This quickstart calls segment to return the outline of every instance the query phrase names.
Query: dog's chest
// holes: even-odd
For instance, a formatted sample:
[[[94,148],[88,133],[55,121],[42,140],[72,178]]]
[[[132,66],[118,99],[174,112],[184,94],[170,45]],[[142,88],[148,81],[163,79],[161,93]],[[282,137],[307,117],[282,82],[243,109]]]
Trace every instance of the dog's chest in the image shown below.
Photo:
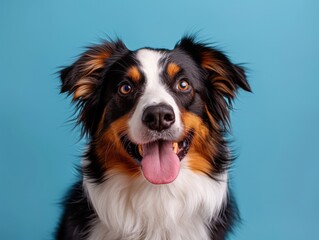
[[[227,196],[227,177],[225,173],[218,182],[204,175],[196,174],[188,169],[183,168],[180,172],[179,176],[173,183],[166,185],[153,185],[149,183],[141,176],[137,177],[133,179],[123,175],[115,173],[109,173],[107,181],[100,185],[96,185],[84,180],[84,186],[87,192],[98,217],[92,224],[92,228],[90,232],[89,240],[113,240],[117,239],[134,240],[138,239],[149,240],[162,240],[171,239],[182,240],[209,239],[209,230],[207,226],[212,219],[217,216]]]

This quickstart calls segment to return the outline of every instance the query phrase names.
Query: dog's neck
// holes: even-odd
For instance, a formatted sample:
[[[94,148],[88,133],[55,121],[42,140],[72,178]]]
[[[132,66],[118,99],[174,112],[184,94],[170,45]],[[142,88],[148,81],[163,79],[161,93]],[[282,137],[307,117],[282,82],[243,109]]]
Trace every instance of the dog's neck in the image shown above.
[[[94,227],[89,239],[93,240],[118,239],[137,240],[135,239],[152,240],[172,239],[177,240],[187,239],[191,240],[200,239],[209,239],[209,233],[208,224],[217,217],[225,202],[227,197],[227,173],[221,175],[218,181],[200,173],[195,173],[189,169],[185,163],[184,160],[179,174],[176,180],[172,183],[164,185],[154,185],[146,181],[142,175],[132,177],[116,172],[107,172],[107,180],[102,183],[96,184],[91,182],[84,177],[84,188],[93,207],[98,216],[94,223]]]

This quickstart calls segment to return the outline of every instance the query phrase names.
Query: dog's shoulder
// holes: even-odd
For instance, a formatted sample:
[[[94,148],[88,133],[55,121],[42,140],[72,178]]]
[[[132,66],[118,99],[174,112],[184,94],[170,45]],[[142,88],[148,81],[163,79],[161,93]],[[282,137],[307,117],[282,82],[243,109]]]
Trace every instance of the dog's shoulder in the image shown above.
[[[90,223],[95,217],[95,213],[84,191],[82,181],[79,181],[71,187],[64,199],[62,203],[64,207],[64,212],[60,220],[59,224],[58,229],[55,234],[55,239],[60,240],[81,239],[87,236]]]

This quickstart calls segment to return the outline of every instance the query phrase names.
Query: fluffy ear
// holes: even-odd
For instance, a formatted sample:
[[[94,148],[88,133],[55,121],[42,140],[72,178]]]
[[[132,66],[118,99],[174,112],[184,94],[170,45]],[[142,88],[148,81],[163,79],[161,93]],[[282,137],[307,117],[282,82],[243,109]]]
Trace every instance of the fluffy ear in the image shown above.
[[[78,60],[73,64],[71,66],[67,67],[60,71],[60,77],[62,82],[61,89],[61,94],[66,92],[70,95],[73,94],[73,100],[84,100],[89,98],[93,94],[99,83],[99,79],[102,71],[106,64],[108,59],[112,57],[115,53],[120,51],[127,50],[126,46],[124,45],[122,41],[119,40],[115,42],[105,42],[99,45],[96,45],[88,48],[88,50],[82,54]]]
[[[98,90],[102,80],[103,71],[112,63],[112,58],[128,51],[125,45],[119,40],[115,42],[104,42],[101,44],[90,47],[80,56],[78,60],[74,62],[71,66],[67,67],[60,71],[61,85],[61,93],[66,93],[69,95],[73,95],[73,101],[77,102],[77,108],[79,111],[78,123],[83,123],[82,132],[83,134],[87,133],[94,134],[96,122],[98,118],[97,113],[99,115],[97,103]]]
[[[229,110],[232,105],[232,100],[234,99],[239,88],[251,92],[251,89],[247,81],[244,69],[241,67],[232,63],[225,54],[203,43],[196,41],[194,37],[190,36],[191,37],[185,37],[178,43],[177,47],[189,53],[198,64],[204,70],[207,85],[209,89],[209,96],[212,100],[210,106],[208,106],[217,120],[222,122],[225,127],[229,125]]]

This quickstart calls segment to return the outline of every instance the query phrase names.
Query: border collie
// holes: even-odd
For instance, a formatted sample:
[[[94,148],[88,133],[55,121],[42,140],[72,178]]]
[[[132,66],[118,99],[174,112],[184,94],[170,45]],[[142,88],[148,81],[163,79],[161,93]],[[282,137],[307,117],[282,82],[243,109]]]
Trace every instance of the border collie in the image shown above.
[[[228,172],[232,159],[225,137],[229,128],[229,111],[239,88],[250,91],[243,68],[232,63],[226,55],[209,45],[198,41],[194,36],[186,36],[181,39],[172,50],[165,49],[143,48],[133,51],[129,50],[121,40],[110,40],[90,47],[71,65],[60,72],[61,82],[61,92],[72,96],[77,108],[78,122],[82,127],[82,133],[88,137],[88,145],[81,164],[81,180],[71,188],[64,202],[64,211],[55,235],[56,239],[119,240],[223,240],[239,216],[228,186]]]

